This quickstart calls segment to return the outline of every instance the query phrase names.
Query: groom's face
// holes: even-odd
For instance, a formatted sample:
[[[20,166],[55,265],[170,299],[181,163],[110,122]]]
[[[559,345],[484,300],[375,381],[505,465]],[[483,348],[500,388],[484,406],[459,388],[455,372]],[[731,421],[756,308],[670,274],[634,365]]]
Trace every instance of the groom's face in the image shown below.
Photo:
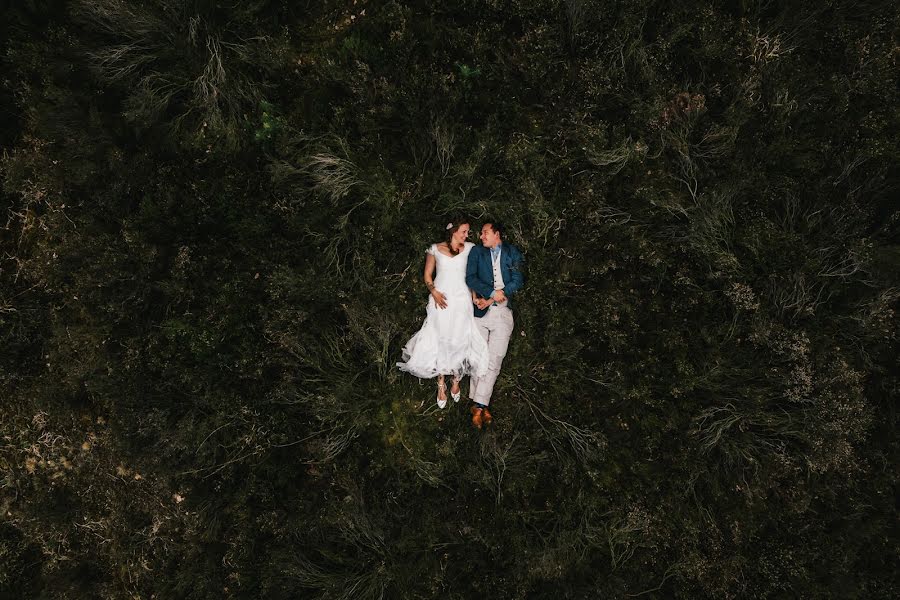
[[[482,226],[480,238],[484,247],[489,248],[495,248],[500,242],[500,234],[493,230],[492,224],[488,223]]]

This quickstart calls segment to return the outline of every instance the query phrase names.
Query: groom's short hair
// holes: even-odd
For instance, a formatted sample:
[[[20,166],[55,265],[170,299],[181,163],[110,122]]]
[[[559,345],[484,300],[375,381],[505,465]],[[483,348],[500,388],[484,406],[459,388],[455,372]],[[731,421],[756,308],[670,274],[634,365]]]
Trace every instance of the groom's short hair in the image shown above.
[[[503,224],[497,220],[491,219],[487,219],[483,224],[490,225],[493,231],[500,234],[502,240],[504,236],[505,228]]]

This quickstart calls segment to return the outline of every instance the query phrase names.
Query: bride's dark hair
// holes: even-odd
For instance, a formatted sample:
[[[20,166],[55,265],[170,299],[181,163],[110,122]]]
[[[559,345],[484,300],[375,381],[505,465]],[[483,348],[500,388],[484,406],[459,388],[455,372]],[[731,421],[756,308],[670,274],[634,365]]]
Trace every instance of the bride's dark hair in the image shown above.
[[[452,255],[459,254],[461,250],[454,251],[452,244],[452,238],[462,225],[467,224],[471,226],[470,220],[462,216],[455,216],[451,222],[452,227],[446,230],[446,236],[445,241],[449,251]]]

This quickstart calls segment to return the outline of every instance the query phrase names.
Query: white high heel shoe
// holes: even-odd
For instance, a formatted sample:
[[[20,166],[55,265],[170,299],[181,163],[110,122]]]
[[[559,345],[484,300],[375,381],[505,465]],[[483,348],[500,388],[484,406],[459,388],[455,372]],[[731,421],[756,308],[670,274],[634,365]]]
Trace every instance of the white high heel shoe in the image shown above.
[[[461,397],[461,385],[460,387],[460,391],[455,393],[454,394],[451,390],[451,396],[454,402],[458,403]],[[458,379],[454,379],[453,382],[454,383],[458,385],[461,383]],[[452,390],[452,385],[451,388]]]
[[[447,405],[446,390],[446,385],[443,380],[438,383],[439,391],[437,398],[437,404],[440,409],[444,409]],[[441,392],[443,392],[444,397],[442,401],[441,397]]]

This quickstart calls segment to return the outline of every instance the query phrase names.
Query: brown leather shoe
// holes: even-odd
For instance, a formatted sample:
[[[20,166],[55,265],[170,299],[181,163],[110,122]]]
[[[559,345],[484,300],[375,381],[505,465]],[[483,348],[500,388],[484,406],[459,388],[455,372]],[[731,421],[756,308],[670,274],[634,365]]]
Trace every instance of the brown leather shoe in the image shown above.
[[[487,408],[482,408],[482,422],[486,425],[491,425],[493,420],[492,416]]]
[[[476,428],[481,429],[483,421],[483,409],[476,406],[472,406],[470,410],[472,414],[472,423]]]

